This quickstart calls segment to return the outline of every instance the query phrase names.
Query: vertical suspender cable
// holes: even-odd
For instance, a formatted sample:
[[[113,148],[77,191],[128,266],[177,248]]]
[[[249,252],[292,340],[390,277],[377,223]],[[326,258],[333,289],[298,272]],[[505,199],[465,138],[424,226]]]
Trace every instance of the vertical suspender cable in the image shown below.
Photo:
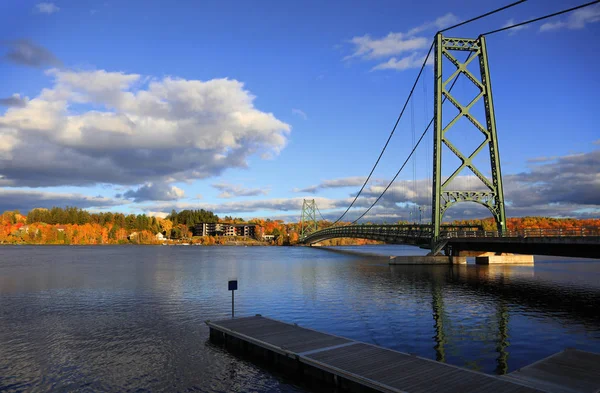
[[[415,209],[417,192],[416,178],[417,160],[417,155],[414,155],[412,159],[412,189],[413,195],[414,195],[411,208],[412,210],[412,222],[414,222],[416,217],[416,213]],[[411,126],[412,142],[412,146],[415,147],[415,135],[414,112],[414,100],[411,100]]]
[[[414,92],[415,87],[416,87],[433,49],[435,41],[432,40],[432,42],[422,64],[417,77],[414,82],[410,92],[407,98],[392,130],[385,144],[374,165],[365,181],[355,197],[351,203],[345,211],[333,224],[334,225],[338,223],[348,212],[354,204],[364,189],[366,185],[370,179],[375,169],[379,163],[397,127]]]

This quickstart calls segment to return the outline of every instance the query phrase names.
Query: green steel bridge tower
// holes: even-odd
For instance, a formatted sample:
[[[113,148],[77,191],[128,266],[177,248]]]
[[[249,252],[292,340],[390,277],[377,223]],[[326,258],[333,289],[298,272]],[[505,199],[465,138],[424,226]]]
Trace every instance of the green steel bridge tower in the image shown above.
[[[303,202],[301,220],[301,239],[308,235],[312,233],[317,231],[317,224],[316,215],[317,209],[315,199],[309,200],[304,199]]]
[[[496,222],[499,233],[504,234],[506,230],[505,206],[492,93],[485,37],[481,36],[475,39],[445,37],[438,33],[435,40],[435,59],[434,80],[435,84],[434,107],[434,135],[432,205],[433,245],[440,237],[440,229],[443,215],[448,208],[459,202],[476,202],[489,209]],[[471,153],[462,152],[447,139],[446,134],[463,116],[484,135],[484,141]],[[449,92],[448,84],[462,74],[480,91],[473,100],[464,106]],[[453,189],[450,184],[465,167],[469,169],[485,186],[485,191],[461,189]],[[442,148],[444,144],[462,163],[446,180],[442,180]],[[484,150],[488,150],[491,173],[491,182],[484,174],[488,168],[477,168],[472,160]],[[447,100],[460,112],[443,127],[442,105],[443,100]],[[485,114],[485,124],[480,123],[470,111],[480,99],[483,99]],[[456,68],[447,79],[443,79],[443,57],[448,59]],[[479,63],[480,78],[478,78],[467,68],[476,58]],[[451,52],[462,51],[469,52],[468,58],[461,62]]]

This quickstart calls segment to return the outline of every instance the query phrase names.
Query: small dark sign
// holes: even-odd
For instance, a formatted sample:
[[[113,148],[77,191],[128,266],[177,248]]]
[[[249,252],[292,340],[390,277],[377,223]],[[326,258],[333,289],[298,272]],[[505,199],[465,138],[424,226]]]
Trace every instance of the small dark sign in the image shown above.
[[[233,291],[237,290],[238,288],[238,284],[237,280],[232,280],[228,281],[228,290]]]

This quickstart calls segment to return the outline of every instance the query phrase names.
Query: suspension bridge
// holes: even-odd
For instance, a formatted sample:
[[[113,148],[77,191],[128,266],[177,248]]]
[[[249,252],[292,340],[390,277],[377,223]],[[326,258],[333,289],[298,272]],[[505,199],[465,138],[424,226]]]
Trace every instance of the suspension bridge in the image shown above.
[[[435,36],[406,101],[392,130],[368,177],[346,210],[330,227],[317,230],[317,216],[320,212],[314,200],[305,200],[302,210],[300,242],[309,245],[336,238],[355,238],[375,240],[393,244],[408,244],[430,249],[430,255],[473,256],[485,253],[501,254],[506,253],[552,255],[578,257],[600,257],[600,232],[593,228],[573,228],[568,230],[528,229],[507,231],[504,193],[486,37],[493,34],[559,15],[598,3],[596,1],[484,33],[475,38],[446,37],[445,32],[524,2],[523,0],[439,31]],[[416,168],[415,153],[433,124],[432,150],[425,148],[427,167],[431,166],[432,170],[428,183],[431,216],[430,223],[423,224],[421,219],[411,224],[362,224],[358,222],[378,204],[390,189],[408,163],[413,163],[412,195],[416,195]],[[364,191],[388,146],[410,102],[411,106],[412,149],[396,174],[379,195],[359,217],[348,225],[342,221]],[[434,64],[433,79],[433,116],[417,140],[414,131],[414,110],[413,97],[418,83],[432,55]],[[442,220],[448,209],[459,203],[474,203],[487,209],[495,222],[495,231],[485,231],[482,227],[444,225]],[[463,82],[463,95],[453,90],[459,77]],[[415,218],[417,206],[421,217],[423,207],[409,202]],[[464,94],[464,83],[468,83],[471,93]],[[465,133],[465,124],[469,126],[474,134]],[[468,172],[468,176],[460,175],[464,171]],[[462,61],[461,52],[467,55]],[[410,185],[410,180],[402,183]]]
[[[491,253],[538,254],[599,257],[600,235],[596,229],[574,228],[568,230],[526,229],[515,231],[507,230],[504,193],[485,36],[588,6],[600,0],[482,34],[473,39],[443,36],[444,32],[527,1],[522,0],[450,27],[437,33],[396,123],[370,173],[344,213],[327,228],[318,230],[318,216],[325,221],[314,199],[303,201],[301,223],[301,243],[312,244],[335,238],[359,238],[423,247],[431,250],[429,258],[443,260],[437,254],[445,252],[449,263],[459,262],[466,254]],[[299,376],[305,381],[318,381],[318,387],[328,383],[341,390],[390,392],[411,391],[478,392],[568,392],[598,391],[600,380],[597,372],[600,356],[589,352],[567,350],[501,377],[494,377],[442,364],[446,357],[442,291],[434,280],[432,284],[432,312],[435,323],[436,362],[335,336],[266,318],[261,315],[213,322],[208,321],[211,340],[261,358],[266,363]],[[434,55],[434,115],[417,142],[413,132],[412,150],[394,177],[364,212],[348,225],[342,221],[361,195],[379,163],[401,119],[432,51]],[[431,190],[431,221],[400,224],[363,224],[359,222],[383,198],[417,149],[433,123],[433,142]],[[443,224],[442,219],[449,208],[460,203],[475,203],[490,211],[496,230],[490,231],[479,226]],[[497,310],[498,341],[497,372],[504,375],[507,371],[508,308],[501,304]],[[455,132],[461,119],[469,122],[483,138],[472,150],[455,143]],[[459,76],[464,76],[476,89],[476,94],[465,103],[451,92]],[[466,169],[470,171],[479,183],[471,188],[471,182],[456,182],[461,171]],[[447,120],[441,106],[447,100],[459,113]],[[442,173],[442,166],[451,156],[459,162],[451,172]],[[443,59],[447,59],[452,66],[450,76],[444,77]],[[483,120],[473,109],[478,102],[483,103]],[[505,286],[500,283],[498,288],[485,284],[486,290],[503,291]],[[462,62],[453,52],[462,52],[469,54]],[[478,64],[479,76],[469,69],[469,64]],[[518,297],[531,301],[531,290],[528,285],[526,295]],[[477,159],[487,151],[486,165]],[[546,299],[553,298],[543,291],[536,296]],[[496,263],[510,263],[510,256],[505,259],[496,259]],[[416,182],[413,159],[413,187]],[[566,301],[570,312],[574,303]],[[476,276],[478,291],[481,280]],[[391,291],[384,288],[385,296]]]

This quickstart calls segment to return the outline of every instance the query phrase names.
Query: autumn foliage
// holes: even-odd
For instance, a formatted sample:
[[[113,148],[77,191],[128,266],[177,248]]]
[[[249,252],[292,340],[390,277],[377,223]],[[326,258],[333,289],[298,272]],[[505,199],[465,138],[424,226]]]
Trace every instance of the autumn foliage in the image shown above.
[[[157,243],[156,233],[163,228],[161,219],[152,217],[106,213],[94,214],[75,208],[62,209],[54,208],[50,210],[44,209],[33,209],[26,217],[18,212],[6,211],[0,217],[0,243],[54,244],[81,245],[110,244],[122,244],[126,243],[149,244]]]
[[[193,236],[194,225],[199,222],[213,222],[244,223],[244,219],[228,217],[220,218],[211,212],[203,210],[185,210],[178,213],[173,212],[165,218],[151,217],[144,215],[125,215],[121,213],[92,213],[73,207],[65,208],[33,209],[25,216],[16,211],[6,211],[0,217],[0,244],[38,244],[81,245],[120,244],[159,244],[165,242],[186,242],[207,245],[235,244],[241,240],[254,244],[291,245],[298,243],[301,232],[301,223],[286,223],[282,220],[260,219],[250,219],[247,223],[257,225],[255,239],[230,238],[219,236]],[[554,229],[570,229],[583,227],[600,230],[600,219],[585,219],[533,217],[507,218],[507,229],[511,231],[531,228]],[[458,220],[451,223],[457,225],[481,225],[484,230],[495,231],[496,226],[492,218],[480,220]],[[342,238],[327,240],[322,245],[358,245],[379,243],[371,240]],[[318,221],[318,229],[323,229],[332,225],[327,221]]]
[[[507,218],[507,231],[517,231],[527,229],[561,229],[586,228],[600,230],[600,219],[594,218],[586,219],[564,218],[536,217],[521,217],[517,218]],[[460,225],[481,225],[485,231],[493,231],[497,230],[495,222],[492,218],[478,220],[456,220],[451,224]]]

